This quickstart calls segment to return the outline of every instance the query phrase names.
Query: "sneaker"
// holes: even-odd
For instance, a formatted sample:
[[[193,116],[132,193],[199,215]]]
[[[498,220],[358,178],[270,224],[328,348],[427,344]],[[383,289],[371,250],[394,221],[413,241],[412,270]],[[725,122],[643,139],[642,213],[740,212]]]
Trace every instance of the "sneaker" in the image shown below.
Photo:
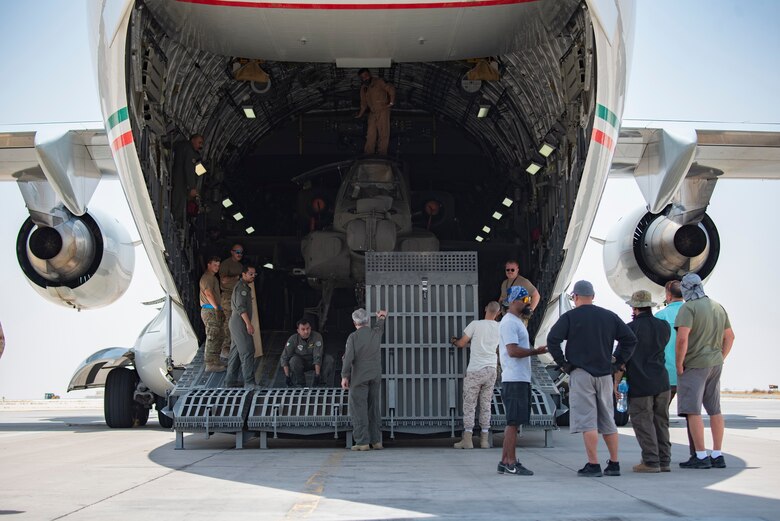
[[[605,468],[603,474],[607,476],[619,476],[621,475],[619,462],[615,462],[610,460],[608,460]]]
[[[694,455],[689,458],[686,462],[682,462],[678,465],[682,468],[693,469],[708,469],[712,468],[712,464],[711,460],[709,456],[703,459],[699,459],[698,457]]]
[[[363,445],[353,445],[351,448],[352,451],[369,451],[371,447],[367,444]]]
[[[710,457],[710,461],[712,469],[713,468],[726,468],[726,465],[725,460],[723,455],[721,455],[716,458],[714,458]]]
[[[640,473],[660,473],[661,471],[660,467],[656,467],[650,466],[642,462],[641,463],[633,466],[632,468],[633,472]]]
[[[587,463],[582,469],[578,470],[577,475],[580,477],[602,477],[602,470],[600,464],[593,464]]]
[[[528,476],[533,476],[534,472],[526,468],[518,461],[513,464],[499,464],[503,466],[503,474],[517,475]]]
[[[383,450],[384,448],[382,442],[377,442],[379,443],[373,443],[371,444],[371,448],[375,450]]]

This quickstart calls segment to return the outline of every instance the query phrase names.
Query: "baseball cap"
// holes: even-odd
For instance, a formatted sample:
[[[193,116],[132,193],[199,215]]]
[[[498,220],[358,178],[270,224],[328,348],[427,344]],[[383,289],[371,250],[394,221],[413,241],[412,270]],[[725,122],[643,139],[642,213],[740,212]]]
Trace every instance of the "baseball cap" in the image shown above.
[[[505,301],[506,304],[519,300],[530,295],[528,292],[523,286],[513,286],[508,289],[507,293],[507,297]]]
[[[581,281],[576,282],[572,291],[573,295],[584,296],[594,296],[595,294],[592,284],[588,281],[584,280],[579,280]]]

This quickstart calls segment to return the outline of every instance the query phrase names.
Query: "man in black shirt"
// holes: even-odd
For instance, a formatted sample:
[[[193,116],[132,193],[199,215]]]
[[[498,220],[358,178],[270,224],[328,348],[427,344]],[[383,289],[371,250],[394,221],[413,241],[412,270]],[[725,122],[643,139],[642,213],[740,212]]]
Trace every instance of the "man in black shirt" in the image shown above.
[[[627,303],[632,309],[633,319],[628,325],[639,341],[632,356],[626,363],[625,372],[629,386],[629,413],[632,425],[642,452],[642,461],[633,467],[634,472],[649,473],[670,472],[671,449],[668,408],[671,396],[668,373],[665,367],[664,350],[672,332],[667,322],[653,316],[651,308],[657,305],[652,301],[650,291],[641,290],[635,292]],[[623,373],[617,373],[615,379],[615,394]]]
[[[574,285],[573,294],[575,308],[563,314],[548,333],[548,349],[557,363],[569,376],[570,433],[582,433],[588,459],[588,463],[577,474],[584,477],[620,476],[620,469],[618,459],[618,437],[613,408],[613,366],[622,366],[630,358],[636,344],[636,337],[617,315],[610,311],[593,305],[594,291],[591,282],[581,280]],[[603,474],[598,460],[597,449],[599,433],[601,433],[611,455]],[[563,340],[567,340],[565,356],[561,347]],[[613,357],[613,346],[616,339],[619,343]]]

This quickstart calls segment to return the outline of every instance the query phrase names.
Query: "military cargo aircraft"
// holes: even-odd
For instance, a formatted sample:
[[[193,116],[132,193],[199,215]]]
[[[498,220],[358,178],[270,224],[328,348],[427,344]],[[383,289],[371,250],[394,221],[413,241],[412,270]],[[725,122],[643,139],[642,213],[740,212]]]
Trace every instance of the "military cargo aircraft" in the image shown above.
[[[730,176],[772,176],[765,165],[777,165],[780,137],[776,129],[718,129],[622,121],[623,105],[630,64],[634,9],[632,2],[605,0],[432,0],[428,2],[199,0],[104,0],[96,7],[92,27],[104,121],[99,125],[53,126],[0,134],[0,179],[17,182],[31,215],[18,234],[17,257],[30,284],[46,299],[80,310],[111,304],[127,287],[133,268],[133,251],[127,233],[89,204],[95,185],[104,177],[119,177],[144,247],[167,299],[158,317],[143,330],[133,348],[101,350],[84,361],[72,378],[70,390],[106,386],[106,418],[111,427],[144,423],[152,405],[160,411],[166,395],[198,350],[197,276],[216,241],[241,241],[260,264],[270,265],[260,298],[285,297],[269,306],[263,324],[286,329],[314,298],[296,285],[295,273],[356,280],[359,252],[388,246],[394,232],[393,249],[409,239],[399,230],[426,229],[422,246],[480,251],[480,300],[492,299],[501,279],[495,267],[515,256],[544,299],[530,326],[540,343],[566,303],[561,299],[581,258],[608,175],[631,175],[639,182],[648,205],[622,221],[607,241],[610,283],[623,296],[650,283],[658,293],[661,283],[688,270],[712,273],[719,253],[717,230],[704,211],[717,179]],[[292,177],[319,165],[352,159],[362,150],[363,124],[352,117],[359,103],[357,71],[364,66],[395,85],[397,96],[392,110],[390,155],[403,159],[409,186],[409,218],[383,231],[373,243],[359,238],[363,224],[335,209],[332,231],[306,225],[313,217]],[[173,175],[174,145],[197,132],[206,139],[199,168],[200,208],[190,216],[174,215],[172,196],[183,188]],[[354,213],[392,216],[392,203],[381,194],[364,198],[347,190],[330,202],[356,199]],[[335,233],[349,245],[332,250],[339,270],[318,272],[331,257],[313,245]],[[309,190],[326,194],[337,193],[343,182],[322,177]]]

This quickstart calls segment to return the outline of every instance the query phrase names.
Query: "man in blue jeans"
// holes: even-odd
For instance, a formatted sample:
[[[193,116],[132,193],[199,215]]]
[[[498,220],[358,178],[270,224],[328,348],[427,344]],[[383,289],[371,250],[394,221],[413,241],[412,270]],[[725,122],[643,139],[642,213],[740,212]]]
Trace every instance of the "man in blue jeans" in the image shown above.
[[[506,424],[504,436],[502,458],[497,467],[498,474],[523,475],[533,475],[532,471],[524,467],[516,458],[515,448],[519,426],[528,422],[530,418],[531,356],[546,353],[546,347],[531,348],[528,333],[523,320],[530,310],[531,298],[527,290],[521,286],[513,286],[508,289],[506,301],[508,311],[499,323],[499,352],[502,368],[502,398],[505,408]]]

